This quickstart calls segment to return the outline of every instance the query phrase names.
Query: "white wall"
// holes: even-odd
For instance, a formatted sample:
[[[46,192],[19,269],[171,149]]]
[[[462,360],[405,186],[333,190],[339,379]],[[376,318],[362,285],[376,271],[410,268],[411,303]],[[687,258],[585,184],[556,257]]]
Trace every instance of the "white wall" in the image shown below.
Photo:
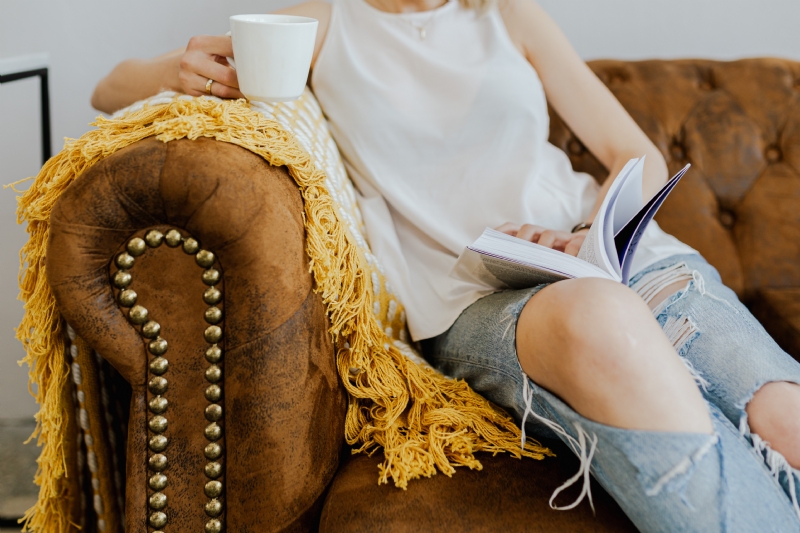
[[[94,84],[119,61],[131,56],[149,57],[184,45],[194,33],[222,33],[227,30],[227,15],[249,12],[267,12],[295,2],[291,0],[172,0],[123,2],[103,0],[0,0],[0,58],[47,51],[51,58],[51,107],[54,151],[60,149],[64,136],[79,137],[97,114],[88,103]],[[539,0],[568,34],[580,54],[587,59],[604,57],[621,59],[695,57],[730,59],[746,56],[774,55],[800,60],[800,0]],[[0,190],[0,347],[0,419],[31,415],[36,410],[26,391],[26,373],[14,363],[24,355],[11,330],[19,323],[23,308],[16,298],[17,254],[26,237],[24,231],[15,224],[13,192]],[[35,174],[39,168],[38,83],[35,79],[0,85],[0,184]]]
[[[729,60],[745,57],[766,56],[785,57],[800,60],[800,34],[797,29],[800,22],[800,0],[538,0],[560,25],[584,59],[610,58],[629,59],[696,57]]]

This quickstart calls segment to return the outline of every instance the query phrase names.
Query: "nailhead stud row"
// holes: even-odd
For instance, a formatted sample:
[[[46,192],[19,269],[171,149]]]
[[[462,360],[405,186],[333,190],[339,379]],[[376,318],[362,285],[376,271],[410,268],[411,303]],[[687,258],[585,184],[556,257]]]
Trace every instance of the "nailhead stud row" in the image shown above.
[[[129,287],[132,281],[131,271],[136,258],[145,253],[148,248],[156,248],[164,244],[172,248],[182,247],[184,252],[195,256],[196,263],[205,269],[201,277],[208,288],[204,291],[203,299],[209,306],[203,315],[209,325],[204,332],[204,339],[211,345],[204,354],[210,365],[205,372],[206,380],[211,384],[206,388],[205,397],[210,403],[205,409],[205,416],[209,423],[203,432],[209,441],[203,452],[208,461],[205,467],[205,474],[210,480],[205,484],[204,491],[209,499],[205,506],[205,511],[209,518],[204,527],[206,533],[220,533],[224,527],[220,518],[223,508],[220,498],[224,487],[218,479],[222,474],[222,464],[217,461],[224,453],[218,441],[222,438],[222,429],[218,423],[222,418],[222,370],[219,364],[222,359],[222,351],[218,344],[222,339],[222,328],[218,325],[222,320],[222,310],[215,305],[222,301],[222,293],[216,286],[220,279],[220,272],[213,267],[217,259],[212,252],[201,249],[199,243],[191,237],[184,237],[177,229],[170,229],[166,235],[157,230],[149,230],[143,239],[136,237],[129,240],[125,251],[116,256],[115,263],[119,269],[112,278],[112,284],[119,290],[118,301],[123,308],[128,308],[128,318],[131,323],[141,327],[141,335],[148,340],[148,350],[153,357],[150,361],[148,389],[154,395],[147,404],[151,415],[148,421],[148,427],[151,433],[148,444],[149,449],[148,468],[152,472],[147,484],[154,492],[148,499],[149,512],[148,525],[157,530],[152,533],[162,533],[168,521],[166,513],[167,497],[164,493],[168,479],[164,473],[168,464],[166,452],[169,441],[165,434],[168,424],[166,413],[169,403],[164,395],[168,388],[167,373],[169,364],[164,355],[169,347],[167,341],[160,336],[161,325],[150,318],[148,310],[137,303],[137,294]]]
[[[205,391],[205,398],[209,403],[205,409],[205,416],[208,423],[205,429],[205,436],[209,442],[204,449],[204,455],[208,461],[204,470],[209,481],[205,484],[204,491],[209,499],[204,506],[205,513],[209,518],[205,525],[205,533],[220,533],[223,528],[221,517],[223,508],[220,498],[223,491],[223,483],[217,479],[222,476],[223,468],[218,460],[224,451],[218,441],[222,438],[222,428],[218,423],[223,419],[223,409],[220,403],[222,396],[222,370],[221,365],[223,352],[219,345],[223,336],[222,328],[218,325],[222,320],[222,310],[216,306],[222,299],[222,294],[215,286],[220,278],[220,273],[214,266],[216,259],[212,252],[201,250],[196,254],[196,262],[205,269],[202,276],[203,281],[209,286],[203,294],[204,302],[209,305],[204,314],[204,318],[209,325],[204,332],[204,338],[210,345],[204,355],[209,364],[205,372],[205,377],[209,384]]]

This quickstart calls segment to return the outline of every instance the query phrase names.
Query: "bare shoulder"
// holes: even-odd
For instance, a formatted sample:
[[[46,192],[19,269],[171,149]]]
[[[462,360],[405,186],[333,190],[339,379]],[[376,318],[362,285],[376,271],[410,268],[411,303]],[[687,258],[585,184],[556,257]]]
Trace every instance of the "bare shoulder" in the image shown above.
[[[312,61],[312,68],[324,42],[330,22],[331,14],[331,3],[323,1],[308,1],[275,12],[288,15],[303,16],[319,20],[316,39],[314,55]]]
[[[298,4],[276,11],[276,13],[300,16],[306,16],[312,18],[316,18],[321,23],[329,21],[331,10],[331,5],[329,2],[321,1],[310,1]]]
[[[510,38],[514,44],[527,59],[533,60],[536,55],[537,49],[547,46],[549,38],[556,28],[553,21],[535,0],[498,0],[498,7]]]

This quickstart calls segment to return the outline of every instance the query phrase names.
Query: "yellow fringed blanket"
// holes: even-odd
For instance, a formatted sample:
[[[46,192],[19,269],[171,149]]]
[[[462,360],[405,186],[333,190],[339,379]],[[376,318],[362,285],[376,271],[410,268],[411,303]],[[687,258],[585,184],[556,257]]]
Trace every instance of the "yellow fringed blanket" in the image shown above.
[[[67,141],[63,150],[46,164],[29,189],[19,199],[18,220],[28,224],[29,240],[21,252],[20,298],[25,302],[25,316],[16,334],[25,347],[39,408],[36,436],[42,449],[36,481],[40,486],[39,502],[26,516],[29,531],[68,531],[68,521],[65,446],[75,430],[74,409],[65,408],[62,390],[67,384],[70,370],[65,358],[65,328],[44,273],[50,214],[55,202],[72,181],[97,162],[124,147],[152,135],[164,142],[185,138],[209,137],[246,148],[274,165],[286,166],[299,187],[304,200],[307,248],[316,289],[326,304],[337,346],[337,369],[350,398],[344,430],[346,441],[360,452],[372,452],[383,447],[384,457],[378,481],[385,484],[391,478],[397,487],[405,488],[410,479],[435,474],[437,469],[449,477],[459,465],[481,469],[474,452],[503,452],[540,459],[551,453],[532,440],[520,448],[520,432],[511,418],[471,390],[466,383],[444,377],[422,362],[406,342],[403,310],[382,275],[379,265],[367,246],[353,191],[315,99],[308,90],[299,101],[272,106],[204,97],[195,98],[166,93],[128,109],[111,119],[98,118],[95,129],[78,139]]]

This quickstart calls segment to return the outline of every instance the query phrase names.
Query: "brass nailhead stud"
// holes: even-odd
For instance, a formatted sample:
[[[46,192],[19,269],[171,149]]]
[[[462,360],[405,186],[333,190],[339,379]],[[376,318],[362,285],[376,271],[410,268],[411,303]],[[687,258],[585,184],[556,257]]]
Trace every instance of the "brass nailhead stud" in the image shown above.
[[[155,454],[149,458],[148,462],[150,469],[156,472],[160,472],[167,468],[167,459],[165,455],[161,454]]]
[[[222,407],[219,405],[214,403],[207,406],[205,410],[205,416],[207,420],[211,422],[215,422],[219,421],[222,417],[223,413]]]
[[[130,289],[125,289],[120,292],[118,296],[118,301],[121,306],[126,307],[131,307],[135,305],[137,300],[138,296],[136,292]],[[123,271],[119,271],[119,273]]]
[[[149,517],[149,523],[151,527],[156,528],[160,528],[166,525],[167,521],[167,517],[165,513],[159,511],[152,513]]]
[[[167,341],[164,339],[159,337],[149,342],[148,349],[152,355],[163,355],[167,351],[168,345]]]
[[[206,360],[211,363],[216,363],[220,361],[222,357],[222,350],[215,344],[206,350],[205,355]]]
[[[151,451],[156,452],[161,452],[165,450],[168,444],[168,438],[163,435],[154,435],[149,441],[148,445]],[[159,488],[154,490],[160,490]]]
[[[214,305],[220,302],[222,297],[222,293],[215,287],[210,287],[204,291],[203,298],[204,302],[210,305]]]
[[[222,529],[222,526],[220,521],[216,519],[213,519],[208,521],[205,525],[205,533],[221,533]]]
[[[219,443],[212,442],[207,445],[204,450],[204,454],[207,459],[211,460],[215,460],[222,455],[222,448]]]
[[[218,385],[214,384],[207,387],[205,391],[205,395],[206,399],[210,402],[216,402],[220,400],[221,396],[221,389]]]
[[[150,496],[148,504],[150,508],[156,510],[160,510],[165,508],[167,504],[167,496],[160,492],[157,492]]]
[[[179,231],[174,229],[170,229],[167,233],[165,237],[165,241],[168,246],[173,248],[178,247],[181,243],[182,237]]]
[[[210,423],[212,424],[207,425],[204,431],[206,438],[210,441],[216,441],[220,439],[222,435],[222,428],[215,423]]]
[[[168,382],[164,377],[156,376],[150,380],[148,384],[148,388],[151,393],[155,395],[159,395],[164,394],[168,387]]]
[[[148,428],[155,433],[162,433],[166,430],[168,425],[167,420],[165,417],[159,415],[151,418],[148,422]]]
[[[149,409],[152,413],[157,414],[162,414],[167,410],[168,406],[168,400],[161,396],[154,396],[149,402]]]
[[[222,310],[216,307],[210,307],[205,311],[204,316],[205,320],[210,324],[217,324],[222,321]]]
[[[220,381],[222,377],[222,371],[220,367],[216,365],[211,365],[206,369],[205,374],[206,379],[211,383],[216,383]]]
[[[222,505],[220,501],[216,499],[212,499],[205,504],[205,512],[208,516],[213,518],[219,516],[222,511]]]
[[[163,357],[157,357],[150,362],[149,367],[152,374],[158,375],[162,375],[166,373],[168,369],[168,360]]]
[[[210,481],[205,484],[204,491],[207,497],[211,498],[215,498],[219,497],[222,493],[223,486],[221,482],[217,481]]]
[[[157,491],[161,491],[166,487],[167,483],[167,478],[164,474],[158,473],[150,477],[148,484],[151,489]]]
[[[151,339],[156,338],[160,334],[161,328],[160,323],[150,320],[142,326],[142,334],[145,338],[149,338]]]
[[[203,271],[202,278],[203,282],[207,285],[214,285],[219,282],[220,276],[220,272],[215,269],[211,268]]]
[[[115,263],[117,267],[123,270],[128,270],[133,267],[134,263],[134,257],[126,252],[122,252],[117,255],[115,259]]]
[[[127,250],[130,255],[137,257],[143,254],[146,250],[146,244],[144,240],[138,237],[136,237],[127,242]]]
[[[214,263],[216,258],[214,253],[206,250],[200,250],[196,255],[195,259],[197,264],[203,268],[207,268],[211,267]]]
[[[186,238],[183,242],[183,251],[188,254],[196,254],[199,249],[199,243],[195,239],[191,238]]]
[[[211,479],[215,479],[219,478],[222,474],[222,467],[220,463],[216,462],[209,462],[205,467],[205,473],[207,477]]]
[[[219,342],[222,338],[222,329],[218,326],[213,325],[206,328],[204,334],[204,338],[208,343],[213,344]]]
[[[152,248],[159,247],[163,243],[164,237],[163,233],[157,230],[151,230],[146,233],[144,241]]]
[[[148,321],[149,313],[147,309],[140,305],[134,305],[129,312],[129,320],[133,323],[137,325],[141,325]]]
[[[112,282],[115,287],[119,289],[123,289],[129,286],[132,280],[132,275],[128,272],[123,270],[119,270],[113,275]]]

